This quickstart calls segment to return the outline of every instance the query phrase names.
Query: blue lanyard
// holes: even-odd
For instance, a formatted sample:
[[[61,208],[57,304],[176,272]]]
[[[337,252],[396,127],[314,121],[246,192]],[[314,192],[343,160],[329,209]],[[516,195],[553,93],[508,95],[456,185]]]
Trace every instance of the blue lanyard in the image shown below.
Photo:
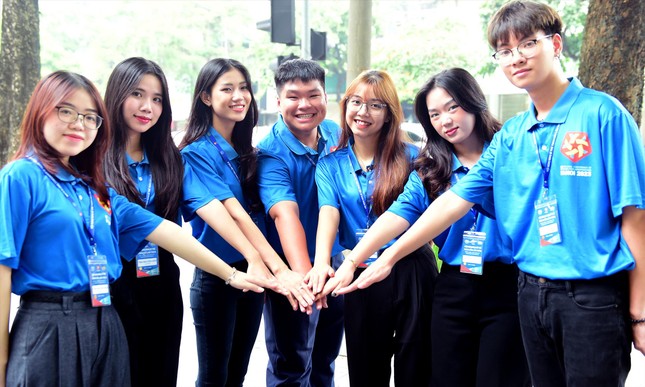
[[[90,187],[87,186],[88,199],[90,203],[90,214],[89,225],[82,211],[77,204],[63,188],[60,184],[44,167],[39,161],[31,157],[28,157],[29,160],[36,164],[55,186],[62,192],[65,197],[72,205],[81,217],[83,219],[83,223],[89,235],[90,246],[94,254],[97,255],[97,244],[95,238],[95,229],[94,225],[95,223],[94,202],[92,196]]]
[[[237,173],[237,172],[233,166],[230,159],[229,159],[224,151],[221,147],[217,142],[215,138],[212,134],[209,134],[208,136],[210,140],[217,149],[220,155],[237,180],[240,183],[240,179]]]
[[[144,200],[145,206],[144,204],[144,208],[147,208],[150,200],[151,193],[152,187],[152,183],[153,179],[152,177],[152,173],[150,170],[146,195]]]
[[[348,162],[350,167],[351,173],[354,179],[362,204],[364,210],[366,215],[366,228],[369,228],[370,224],[370,216],[369,218],[371,212],[372,202],[371,198],[368,200],[364,194],[362,188],[358,179],[348,152],[347,156]],[[368,193],[370,190],[371,187],[373,192],[373,180],[368,179]]]
[[[475,207],[471,207],[469,211],[473,216],[474,220],[473,224],[471,227],[470,231],[475,231],[476,229],[477,221],[479,213],[478,211],[473,208]],[[470,169],[462,165],[461,167],[465,172],[465,174],[468,174],[469,170]],[[455,173],[458,171],[455,171],[454,175],[457,181],[458,183],[460,179],[459,174]]]
[[[532,135],[533,141],[535,146],[539,164],[543,174],[543,186],[545,190],[544,193],[545,197],[548,193],[549,185],[548,179],[550,174],[555,144],[557,137],[559,131],[560,125],[558,125],[555,130],[552,139],[547,159],[546,166],[543,163],[540,156],[540,152],[535,131],[532,131]]]

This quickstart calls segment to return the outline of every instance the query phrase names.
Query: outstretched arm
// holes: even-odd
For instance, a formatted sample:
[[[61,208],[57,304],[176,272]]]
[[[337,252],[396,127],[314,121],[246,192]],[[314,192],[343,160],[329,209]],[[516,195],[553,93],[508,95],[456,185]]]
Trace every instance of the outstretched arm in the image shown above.
[[[303,309],[311,305],[312,296],[308,297],[306,292],[303,293],[300,287],[302,285],[300,276],[289,269],[289,268],[278,255],[266,239],[262,232],[236,198],[230,198],[223,201],[224,206],[239,228],[246,238],[259,254],[262,261],[262,265],[268,268],[278,280],[285,290],[285,294],[288,298],[294,310],[297,310],[299,304]]]
[[[246,291],[263,292],[262,287],[273,289],[277,291],[278,285],[275,281],[272,283],[261,278],[254,277],[242,272],[238,272],[223,261],[200,243],[187,232],[175,223],[164,220],[146,237],[146,239],[179,256],[198,267],[226,281],[233,287]]]
[[[463,199],[451,191],[447,191],[434,201],[415,223],[391,246],[383,252],[377,261],[369,267],[347,288],[339,289],[338,293],[343,294],[358,289],[363,289],[387,277],[395,263],[430,241],[469,211],[474,204]]]
[[[643,238],[643,230],[645,230],[645,210],[630,206],[623,209],[621,232],[635,259],[636,267],[630,273],[630,314],[632,319],[637,320],[645,319],[645,238]],[[634,347],[645,355],[645,323],[633,324],[633,337]]]
[[[347,292],[340,289],[345,289],[351,282],[353,278],[355,269],[383,246],[390,241],[405,231],[409,226],[409,222],[402,217],[390,212],[385,212],[378,218],[351,252],[346,256],[344,261],[338,269],[334,278],[330,279],[327,283],[322,293],[324,295],[331,293],[333,295],[346,293]],[[370,267],[378,263],[380,258],[369,266]]]

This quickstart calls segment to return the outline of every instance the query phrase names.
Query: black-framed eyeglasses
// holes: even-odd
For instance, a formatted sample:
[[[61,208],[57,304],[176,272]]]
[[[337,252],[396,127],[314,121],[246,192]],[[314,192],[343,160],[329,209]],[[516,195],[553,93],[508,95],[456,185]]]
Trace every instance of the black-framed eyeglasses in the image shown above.
[[[357,112],[361,110],[363,106],[366,106],[367,111],[375,115],[382,114],[387,110],[388,104],[382,103],[375,101],[369,101],[365,102],[357,97],[351,97],[346,100],[346,105],[348,110],[355,112]]]
[[[96,114],[82,114],[68,107],[60,106],[55,107],[58,111],[58,117],[62,122],[69,123],[75,123],[80,117],[82,126],[88,130],[98,130],[101,125],[103,121],[103,118]]]
[[[513,57],[513,50],[516,50],[518,54],[526,58],[530,58],[535,55],[538,47],[537,43],[543,39],[550,38],[554,35],[551,34],[521,42],[515,49],[511,49],[507,48],[496,51],[492,56],[495,61],[502,65],[508,64],[512,61]]]

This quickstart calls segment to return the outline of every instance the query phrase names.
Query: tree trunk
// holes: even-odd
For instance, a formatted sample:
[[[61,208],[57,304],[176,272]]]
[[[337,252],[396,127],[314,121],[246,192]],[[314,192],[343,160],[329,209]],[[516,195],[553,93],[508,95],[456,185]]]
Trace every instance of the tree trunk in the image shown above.
[[[37,0],[3,0],[2,15],[2,27],[0,48],[1,52],[0,59],[0,166],[4,165],[8,158],[15,150],[19,141],[18,134],[20,122],[31,93],[40,77],[39,13]]]
[[[641,116],[643,104],[643,92],[645,72],[645,2],[641,0],[591,0],[586,23],[579,70],[579,78],[585,86],[606,92],[616,97],[627,109],[633,116],[637,123],[641,125]]]

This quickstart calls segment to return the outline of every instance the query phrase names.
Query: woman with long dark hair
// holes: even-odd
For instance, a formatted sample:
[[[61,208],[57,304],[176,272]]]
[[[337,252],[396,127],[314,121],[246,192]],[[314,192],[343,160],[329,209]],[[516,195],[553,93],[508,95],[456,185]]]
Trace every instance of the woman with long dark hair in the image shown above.
[[[347,88],[341,104],[341,135],[338,149],[319,161],[316,172],[320,212],[316,243],[316,257],[314,268],[307,278],[316,293],[320,291],[330,271],[329,258],[336,233],[344,249],[352,249],[403,190],[406,181],[412,169],[412,161],[418,152],[417,148],[405,141],[400,127],[403,120],[403,113],[393,81],[385,71],[369,70],[360,74]],[[389,386],[392,358],[394,358],[394,383],[403,386],[429,386],[430,340],[430,317],[434,279],[436,275],[436,263],[429,245],[407,256],[387,280],[369,289],[358,291],[345,297],[345,328],[350,382],[351,386]],[[379,260],[375,254],[364,259],[346,259],[326,285],[329,287],[346,285],[369,265]]]
[[[21,127],[21,143],[11,162],[0,170],[0,380],[10,385],[130,386],[130,378],[126,337],[117,313],[111,305],[110,286],[120,275],[122,268],[120,256],[132,259],[148,240],[183,257],[239,289],[261,292],[262,288],[249,282],[266,283],[230,267],[177,226],[130,202],[107,187],[103,172],[103,158],[109,147],[112,135],[107,110],[96,88],[87,78],[74,73],[59,71],[46,76],[38,83],[26,108]],[[22,297],[9,337],[10,292]]]
[[[518,272],[509,250],[502,241],[495,221],[473,209],[433,241],[439,248],[439,257],[443,262],[436,284],[432,309],[432,386],[529,386],[530,382],[520,332],[517,304],[517,282]],[[353,259],[360,259],[381,242],[401,233],[417,220],[431,203],[467,174],[476,163],[501,125],[489,111],[484,95],[476,81],[465,69],[453,68],[436,74],[420,88],[415,99],[415,112],[427,135],[427,144],[415,162],[416,171],[411,174],[404,191],[349,256]],[[369,269],[373,272],[391,270],[390,262],[381,262]],[[360,277],[353,286],[362,287]]]
[[[252,134],[258,119],[258,108],[252,92],[250,75],[245,67],[237,60],[217,58],[206,63],[197,77],[186,133],[180,145],[182,156],[198,178],[213,196],[221,202],[260,255],[254,257],[242,255],[200,218],[192,219],[193,234],[206,246],[232,266],[269,280],[275,278],[290,291],[289,298],[295,311],[299,303],[302,309],[313,304],[313,294],[301,286],[298,276],[291,272],[265,239],[263,208],[259,199],[257,183],[257,155],[252,143]],[[191,304],[196,332],[199,364],[197,385],[242,386],[262,315],[263,297],[247,293],[229,291],[222,280],[196,268],[191,289]]]
[[[105,162],[105,170],[108,183],[131,201],[168,220],[179,223],[181,204],[185,212],[209,219],[215,230],[246,254],[257,254],[236,225],[222,204],[206,191],[188,167],[184,167],[181,156],[171,137],[172,115],[167,82],[164,73],[155,62],[134,56],[123,61],[116,66],[108,81],[105,100],[114,135]],[[123,323],[129,341],[132,385],[176,386],[183,313],[183,305],[179,281],[179,269],[170,252],[149,243],[133,261],[123,260],[123,275],[114,283],[114,304]]]

